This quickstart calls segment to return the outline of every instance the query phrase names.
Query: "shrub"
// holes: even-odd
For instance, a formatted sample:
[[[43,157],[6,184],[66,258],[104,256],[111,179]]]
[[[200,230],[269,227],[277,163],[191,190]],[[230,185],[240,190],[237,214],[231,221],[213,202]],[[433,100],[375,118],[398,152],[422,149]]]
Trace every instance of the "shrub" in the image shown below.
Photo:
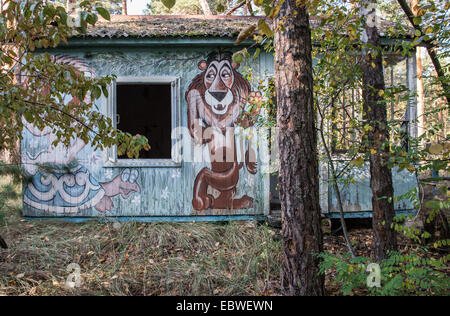
[[[366,272],[367,267],[371,262],[371,258],[361,257],[351,258],[351,255],[340,256],[327,253],[323,253],[318,256],[322,259],[320,266],[320,273],[323,274],[329,270],[336,269],[336,274],[333,283],[341,286],[343,295],[357,294],[358,290],[365,293],[367,292],[371,295],[389,296],[408,295],[448,295],[450,292],[450,279],[445,270],[450,255],[443,256],[439,258],[434,258],[424,257],[430,253],[417,251],[406,254],[401,254],[397,252],[392,252],[388,258],[379,263],[381,280],[380,287],[368,287],[369,272]]]

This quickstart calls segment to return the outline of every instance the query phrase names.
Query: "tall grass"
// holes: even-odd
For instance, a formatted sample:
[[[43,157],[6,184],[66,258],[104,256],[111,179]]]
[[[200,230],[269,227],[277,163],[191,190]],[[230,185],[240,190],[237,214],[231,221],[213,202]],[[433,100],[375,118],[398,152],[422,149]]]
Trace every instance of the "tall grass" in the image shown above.
[[[9,240],[11,250],[0,252],[0,294],[9,295],[63,295],[67,294],[94,295],[271,295],[279,292],[279,281],[281,257],[281,244],[272,237],[276,233],[268,226],[249,223],[235,223],[215,224],[211,223],[155,224],[129,223],[96,223],[78,224],[47,222],[27,222],[19,219],[0,232]],[[71,290],[65,290],[65,280],[69,274],[65,268],[71,263],[78,263],[81,268],[82,286]]]

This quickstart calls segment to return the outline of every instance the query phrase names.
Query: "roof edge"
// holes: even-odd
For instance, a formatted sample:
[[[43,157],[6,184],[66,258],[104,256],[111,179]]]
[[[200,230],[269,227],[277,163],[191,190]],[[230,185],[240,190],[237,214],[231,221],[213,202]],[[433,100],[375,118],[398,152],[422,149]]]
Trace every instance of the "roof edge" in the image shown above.
[[[254,45],[254,41],[250,40],[243,41],[239,45],[235,45],[236,37],[204,36],[196,36],[150,37],[127,37],[105,38],[90,36],[83,36],[70,38],[67,45],[62,43],[55,49],[83,48],[114,47],[142,47],[181,46],[235,46],[236,48]]]

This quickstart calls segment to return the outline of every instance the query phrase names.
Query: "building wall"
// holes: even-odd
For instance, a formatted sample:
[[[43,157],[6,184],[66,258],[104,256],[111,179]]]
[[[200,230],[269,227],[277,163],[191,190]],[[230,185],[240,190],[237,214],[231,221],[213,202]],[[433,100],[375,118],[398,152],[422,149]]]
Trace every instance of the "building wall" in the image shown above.
[[[155,166],[125,166],[109,161],[108,151],[95,150],[80,140],[74,140],[69,148],[60,145],[56,147],[50,146],[54,136],[50,130],[39,131],[30,126],[26,127],[22,144],[22,162],[33,181],[24,185],[24,207],[23,212],[25,216],[69,216],[80,217],[103,216],[181,216],[204,215],[248,215],[263,214],[269,211],[269,195],[268,174],[263,171],[264,167],[259,150],[267,147],[262,137],[257,143],[258,171],[253,176],[244,165],[238,172],[239,178],[232,199],[238,199],[244,195],[253,199],[253,203],[242,209],[220,209],[194,210],[192,202],[194,185],[197,176],[203,168],[212,168],[209,162],[189,162],[183,161],[179,164]],[[75,65],[97,76],[109,75],[142,77],[161,76],[174,76],[179,78],[180,121],[182,126],[186,127],[188,119],[188,103],[185,98],[185,93],[193,78],[201,72],[197,64],[210,53],[219,49],[215,47],[182,47],[154,47],[136,48],[112,47],[104,48],[98,47],[53,51],[51,53],[59,56],[63,55],[66,62],[71,59]],[[250,66],[254,75],[261,78],[272,73],[272,57],[262,53],[257,59],[249,59],[239,66],[238,72],[245,73],[245,69]],[[100,111],[107,114],[109,101],[104,98],[95,103]],[[216,192],[209,187],[207,192],[216,197],[220,192]],[[222,50],[235,49],[221,47]],[[253,82],[251,92],[256,86]],[[202,148],[208,152],[207,145]]]
[[[256,143],[258,163],[258,172],[253,176],[244,165],[239,170],[239,177],[233,199],[238,199],[246,195],[254,200],[251,207],[237,208],[197,210],[193,208],[194,184],[203,168],[211,169],[211,163],[184,161],[178,164],[127,165],[110,161],[111,150],[99,151],[75,139],[69,148],[60,145],[55,148],[51,146],[54,136],[49,130],[39,131],[27,125],[21,145],[22,161],[32,181],[24,184],[24,215],[33,217],[50,216],[92,217],[107,216],[168,216],[175,220],[179,217],[201,215],[261,215],[269,212],[270,188],[276,201],[277,195],[277,182],[274,176],[270,186],[267,160],[262,157],[268,147],[266,137],[259,137]],[[185,98],[185,94],[193,79],[200,73],[199,62],[206,59],[211,52],[218,51],[237,50],[232,46],[185,45],[186,41],[183,45],[146,47],[92,46],[55,50],[50,53],[61,56],[63,62],[69,62],[95,76],[115,75],[121,77],[138,77],[169,76],[179,78],[179,111],[181,126],[186,128],[188,123],[188,103]],[[367,165],[361,169],[352,170],[354,182],[340,185],[345,209],[348,214],[371,213],[371,193]],[[320,191],[322,212],[329,215],[337,214],[337,205],[335,193],[328,181],[328,165],[322,161],[320,168]],[[262,52],[258,58],[245,60],[236,71],[245,74],[250,67],[255,79],[264,79],[273,74],[273,57]],[[400,173],[393,171],[395,195],[400,196],[416,186],[415,177],[405,170]],[[103,98],[96,103],[100,112],[114,117],[111,109],[112,99]],[[403,199],[395,202],[396,210],[410,210],[415,208],[410,201]],[[208,186],[208,194],[218,197],[219,193]],[[210,155],[206,144],[201,147],[205,156]],[[188,133],[187,137],[192,150],[194,149],[192,137]],[[252,82],[251,92],[257,90],[256,82]]]

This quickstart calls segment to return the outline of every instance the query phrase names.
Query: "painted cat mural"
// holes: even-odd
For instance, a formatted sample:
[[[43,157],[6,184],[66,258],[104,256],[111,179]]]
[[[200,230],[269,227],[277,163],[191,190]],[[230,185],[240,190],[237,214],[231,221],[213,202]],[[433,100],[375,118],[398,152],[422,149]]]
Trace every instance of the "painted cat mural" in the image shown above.
[[[227,137],[227,129],[234,127],[236,123],[247,127],[251,125],[251,121],[242,118],[242,112],[250,96],[254,98],[261,98],[261,92],[251,92],[250,84],[237,70],[239,65],[232,61],[232,54],[228,52],[213,52],[208,55],[206,59],[199,62],[198,67],[201,73],[194,77],[186,92],[185,97],[188,104],[188,128],[191,136],[196,144],[208,144],[211,158],[211,168],[204,167],[197,175],[194,184],[192,204],[194,210],[199,214],[208,209],[247,209],[253,207],[253,198],[245,194],[241,197],[235,197],[236,189],[239,179],[239,172],[244,163],[242,158],[238,160],[235,139],[234,137]],[[249,146],[245,153],[245,164],[249,174],[257,174],[257,165],[254,152]],[[207,192],[210,187],[220,192],[217,198]]]
[[[114,206],[112,197],[119,196],[126,200],[132,193],[140,193],[141,189],[137,181],[139,174],[137,169],[125,169],[110,181],[100,182],[93,177],[88,167],[92,167],[98,163],[100,159],[94,151],[87,161],[88,166],[80,165],[77,155],[84,149],[88,147],[85,142],[77,138],[72,140],[68,147],[61,144],[55,146],[51,145],[57,137],[48,126],[41,131],[25,120],[23,120],[24,126],[30,134],[33,142],[46,147],[33,154],[27,150],[23,151],[22,160],[25,171],[33,177],[24,190],[24,203],[36,209],[46,212],[60,214],[75,214],[86,209],[93,208],[102,213],[113,210]],[[57,55],[52,57],[53,62],[74,66],[78,70],[95,77],[94,71],[80,59],[74,57]],[[72,164],[75,160],[77,166],[71,166],[70,170],[62,170],[59,166]],[[43,170],[42,165],[55,166],[54,170],[48,171]],[[67,102],[79,102],[75,97]]]

